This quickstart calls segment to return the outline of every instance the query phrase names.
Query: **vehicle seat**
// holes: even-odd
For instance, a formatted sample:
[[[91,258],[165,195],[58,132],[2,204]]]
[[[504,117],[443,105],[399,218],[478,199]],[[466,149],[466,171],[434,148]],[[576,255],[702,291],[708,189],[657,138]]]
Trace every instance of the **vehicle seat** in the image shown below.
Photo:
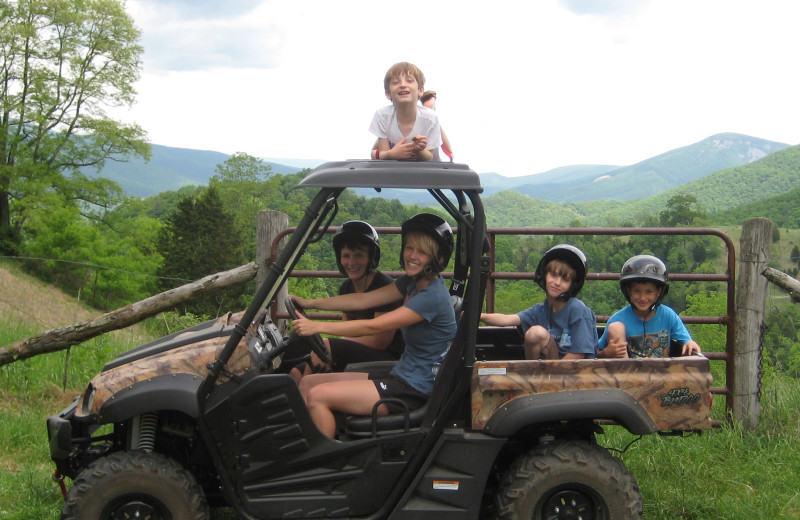
[[[427,402],[420,408],[402,413],[378,416],[376,411],[379,404],[386,400],[381,400],[376,403],[371,416],[348,416],[345,420],[345,431],[347,437],[363,437],[383,435],[398,433],[421,427],[423,423],[430,422],[430,418],[435,417],[448,394],[461,359],[464,341],[464,334],[461,313],[464,299],[453,295],[454,306],[458,328],[456,335],[435,379],[431,394]],[[373,363],[364,363],[358,365],[370,365]],[[391,400],[403,404],[400,400]],[[386,362],[375,362],[379,364]]]

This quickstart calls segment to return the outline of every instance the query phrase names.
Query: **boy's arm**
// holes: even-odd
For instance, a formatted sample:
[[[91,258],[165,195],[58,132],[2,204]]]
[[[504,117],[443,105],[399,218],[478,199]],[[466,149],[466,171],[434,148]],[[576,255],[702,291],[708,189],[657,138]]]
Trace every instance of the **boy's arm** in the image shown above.
[[[377,138],[372,148],[371,153],[371,159],[389,159],[388,154],[390,148],[388,139],[384,138]]]
[[[605,344],[605,348],[598,348],[597,353],[598,358],[628,358],[627,347],[628,346],[624,324],[616,320],[612,317],[606,325],[603,335],[598,343],[598,346]]]
[[[415,160],[420,161],[428,161],[434,159],[434,154],[432,150],[428,150],[427,147],[428,141],[426,136],[421,134],[413,137],[412,141],[415,158]]]
[[[682,347],[682,356],[684,356],[702,353],[700,346],[693,340],[688,340]]]
[[[442,147],[446,154],[449,158],[451,163],[454,161],[453,151],[449,141],[443,129],[441,129]]]
[[[432,160],[434,156],[432,151],[430,150],[424,149],[421,151],[417,152],[416,157],[417,161],[428,161]]]
[[[307,299],[294,295],[290,295],[302,308],[307,309],[351,311],[367,309],[384,306],[394,302],[402,300],[403,295],[397,288],[395,284],[389,284],[375,290],[364,293],[353,293],[316,299]]]
[[[682,356],[690,355],[701,352],[699,345],[693,340],[686,326],[682,321],[677,313],[672,308],[666,307],[671,311],[673,316],[672,319],[674,320],[670,327],[670,335],[679,341],[683,341],[682,352]]]
[[[521,324],[519,316],[515,314],[487,313],[481,313],[480,317],[480,321],[491,326],[517,326]]]
[[[627,357],[627,343],[624,338],[609,338],[604,349],[598,349],[597,354],[598,358],[622,358]]]
[[[415,144],[412,142],[408,142],[405,138],[398,143],[391,149],[388,139],[384,138],[379,138],[373,146],[371,153],[371,159],[415,160],[429,160],[433,157],[432,152],[428,151],[430,159],[420,159],[418,153],[415,149]]]

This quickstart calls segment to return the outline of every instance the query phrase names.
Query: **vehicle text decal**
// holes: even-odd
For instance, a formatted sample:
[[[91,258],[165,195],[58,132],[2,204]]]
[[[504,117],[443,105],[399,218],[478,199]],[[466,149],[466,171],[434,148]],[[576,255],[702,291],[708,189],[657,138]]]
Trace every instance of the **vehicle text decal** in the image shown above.
[[[666,407],[680,405],[687,405],[697,403],[700,399],[700,394],[691,394],[688,388],[678,388],[669,391],[667,394],[661,396],[661,403],[662,407]]]

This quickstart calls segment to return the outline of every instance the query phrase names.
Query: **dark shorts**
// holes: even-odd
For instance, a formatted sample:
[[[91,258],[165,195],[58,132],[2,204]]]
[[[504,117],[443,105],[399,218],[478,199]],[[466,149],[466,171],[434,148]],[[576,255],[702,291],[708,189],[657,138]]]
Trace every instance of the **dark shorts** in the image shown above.
[[[339,338],[330,338],[332,362],[332,370],[335,372],[343,372],[348,364],[353,363],[380,361],[389,361],[398,359],[395,355],[387,350],[380,350],[371,348],[356,342]]]
[[[408,405],[408,410],[412,411],[422,407],[427,401],[429,396],[413,388],[400,378],[391,374],[371,374],[369,377],[373,382],[381,398],[384,399],[392,398],[401,400]],[[393,403],[385,403],[388,409],[390,414],[402,413],[404,411],[401,405]]]

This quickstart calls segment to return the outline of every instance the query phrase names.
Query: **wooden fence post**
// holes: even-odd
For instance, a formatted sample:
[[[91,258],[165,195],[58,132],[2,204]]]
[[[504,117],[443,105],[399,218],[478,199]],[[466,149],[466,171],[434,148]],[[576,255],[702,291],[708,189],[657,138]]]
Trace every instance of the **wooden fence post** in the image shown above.
[[[288,214],[273,210],[259,210],[257,217],[256,261],[259,268],[256,280],[256,292],[267,276],[272,262],[271,253],[271,247],[275,237],[289,227]],[[288,293],[288,284],[284,284],[277,296],[278,311],[285,311],[284,300]],[[286,320],[276,320],[276,324],[282,333],[286,333]],[[284,237],[279,244],[278,253],[285,247],[287,239]]]
[[[769,264],[773,222],[768,219],[759,217],[746,220],[743,224],[740,242],[739,263],[737,279],[734,366],[735,374],[734,379],[733,414],[735,419],[748,429],[753,429],[758,425],[760,412],[759,394],[762,328],[764,323],[766,293],[768,282],[761,274]]]

